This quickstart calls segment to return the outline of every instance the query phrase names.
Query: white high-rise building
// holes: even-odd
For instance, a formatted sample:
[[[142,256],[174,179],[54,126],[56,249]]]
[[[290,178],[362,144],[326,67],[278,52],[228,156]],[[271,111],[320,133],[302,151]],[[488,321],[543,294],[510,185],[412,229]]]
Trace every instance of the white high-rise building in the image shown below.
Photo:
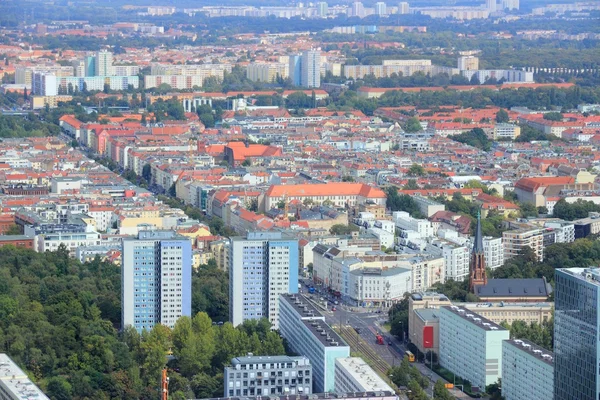
[[[246,320],[268,318],[273,325],[274,329],[278,329],[279,295],[298,292],[298,276],[299,252],[297,239],[283,238],[281,232],[251,232],[245,237],[230,237],[229,278],[230,320],[234,326],[241,324]]]
[[[123,240],[122,249],[122,327],[133,326],[140,332],[144,330],[150,330],[157,324],[162,324],[172,329],[180,316],[191,316],[191,273],[192,257],[191,242],[189,238],[177,235],[174,231],[140,231],[137,238],[127,238]]]
[[[496,0],[486,0],[486,8],[491,12],[496,12],[497,8],[497,5]]]
[[[97,52],[95,58],[95,72],[96,76],[110,76],[114,75],[113,68],[113,54],[106,50],[102,50]]]
[[[387,15],[387,7],[385,2],[376,2],[375,5],[375,14],[379,16]]]
[[[317,15],[320,17],[324,18],[327,16],[328,12],[328,6],[327,2],[326,2],[320,1],[322,2],[317,2]]]
[[[409,3],[407,2],[400,2],[398,8],[398,14],[408,14],[409,12]]]
[[[478,70],[479,68],[479,58],[475,56],[470,55],[468,56],[462,56],[458,58],[458,69],[462,71],[465,70]]]
[[[363,3],[359,1],[356,1],[352,3],[351,12],[351,16],[362,18],[366,17],[365,16],[365,11]]]
[[[320,49],[310,49],[312,50],[305,51],[302,55],[301,82],[301,86],[311,88],[320,88],[321,60],[321,53]]]
[[[527,400],[536,398],[552,400],[554,397],[554,378],[553,353],[545,349],[538,346],[527,340],[503,340],[503,346],[502,389],[502,396],[507,400]]]

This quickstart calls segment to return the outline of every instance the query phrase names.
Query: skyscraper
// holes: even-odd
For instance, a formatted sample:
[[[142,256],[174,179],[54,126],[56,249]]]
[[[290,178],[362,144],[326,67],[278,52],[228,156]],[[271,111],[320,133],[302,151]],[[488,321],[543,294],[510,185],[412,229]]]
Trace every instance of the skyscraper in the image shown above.
[[[321,53],[320,49],[311,49],[303,52],[302,57],[301,80],[301,86],[309,88],[316,88],[320,87]]]
[[[302,55],[289,55],[289,76],[294,86],[300,86],[302,79]]]
[[[496,0],[486,0],[486,8],[491,12],[496,12],[497,10],[497,5]]]
[[[354,1],[352,5],[351,12],[351,16],[362,18],[364,18],[365,14],[364,6],[362,2],[358,1]]]
[[[385,2],[376,2],[375,5],[375,14],[379,16],[382,16],[387,14],[387,7]]]
[[[569,399],[600,399],[600,384],[598,370],[600,363],[600,350],[598,325],[600,321],[598,311],[600,307],[600,268],[596,267],[555,269],[555,305],[554,328],[554,398],[558,400]]]
[[[127,238],[122,241],[122,327],[131,326],[135,327],[139,332],[152,329],[154,325],[161,324],[172,328],[179,317],[184,316],[191,316],[191,276],[192,254],[190,240],[171,231],[140,231],[137,238]]]
[[[487,285],[487,278],[485,266],[485,261],[483,239],[481,224],[481,218],[480,213],[478,213],[477,224],[475,233],[474,244],[471,256],[469,282],[470,291],[474,293],[475,291],[475,287],[481,285]]]
[[[106,50],[102,50],[97,52],[95,58],[95,72],[96,76],[113,76],[113,54]]]
[[[400,2],[398,8],[398,14],[408,14],[409,12],[409,3],[407,2]]]
[[[298,292],[298,266],[299,260],[297,239],[284,238],[280,232],[249,232],[246,238],[236,237],[230,238],[229,276],[230,320],[235,327],[247,320],[268,318],[276,330],[278,327],[279,295]]]
[[[324,18],[327,16],[328,10],[328,5],[327,3],[322,1],[323,2],[317,2],[316,7],[317,5],[317,15],[320,17]]]

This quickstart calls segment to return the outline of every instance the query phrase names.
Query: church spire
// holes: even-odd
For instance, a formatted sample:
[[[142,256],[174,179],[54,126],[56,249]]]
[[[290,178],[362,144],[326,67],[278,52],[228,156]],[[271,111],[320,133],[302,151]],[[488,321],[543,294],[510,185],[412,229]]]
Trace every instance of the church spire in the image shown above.
[[[471,292],[476,294],[476,286],[485,285],[487,284],[487,278],[485,266],[485,262],[482,230],[481,225],[481,216],[479,210],[477,218],[477,222],[474,241],[470,264],[470,269],[469,288]]]

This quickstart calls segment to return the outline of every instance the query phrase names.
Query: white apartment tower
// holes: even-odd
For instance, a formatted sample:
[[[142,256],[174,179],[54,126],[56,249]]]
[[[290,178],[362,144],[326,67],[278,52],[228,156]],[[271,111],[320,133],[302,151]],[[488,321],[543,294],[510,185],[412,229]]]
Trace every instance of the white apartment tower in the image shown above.
[[[302,62],[301,77],[301,86],[309,88],[320,88],[321,55],[320,49],[312,49],[304,52],[302,55],[301,64]]]
[[[113,76],[113,54],[106,50],[102,50],[96,53],[95,62],[95,72],[96,76]]]

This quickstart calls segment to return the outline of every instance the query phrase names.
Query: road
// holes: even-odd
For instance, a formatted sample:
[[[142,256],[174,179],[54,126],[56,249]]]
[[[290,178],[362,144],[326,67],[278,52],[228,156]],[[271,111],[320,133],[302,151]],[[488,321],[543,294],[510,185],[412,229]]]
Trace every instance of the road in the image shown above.
[[[336,311],[332,311],[332,302],[328,302],[325,308],[325,295],[320,294],[308,295],[320,308],[324,316],[326,321],[330,326],[341,327],[352,327],[355,334],[370,346],[371,350],[375,353],[390,366],[399,365],[403,358],[406,350],[405,345],[395,337],[381,329],[381,325],[387,318],[386,314],[378,313],[374,310],[359,309],[342,305],[336,305]],[[452,383],[439,376],[424,364],[419,362],[413,364],[420,372],[430,380],[430,384],[426,391],[429,396],[433,397],[433,385],[440,379],[447,383]],[[457,399],[470,399],[469,396],[457,389],[454,389],[449,392]],[[378,345],[376,342],[376,334],[381,333],[384,337],[384,345]],[[356,333],[356,328],[360,330],[360,334]]]

